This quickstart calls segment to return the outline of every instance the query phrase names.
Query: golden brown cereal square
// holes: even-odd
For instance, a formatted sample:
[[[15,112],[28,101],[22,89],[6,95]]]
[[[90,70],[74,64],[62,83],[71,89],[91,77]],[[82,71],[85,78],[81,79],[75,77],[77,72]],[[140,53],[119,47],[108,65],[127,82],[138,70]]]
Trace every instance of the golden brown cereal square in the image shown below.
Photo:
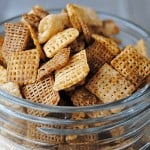
[[[133,84],[115,70],[109,65],[108,64],[104,64],[99,70],[90,80],[87,84],[86,87],[89,91],[96,95],[103,103],[107,103],[116,101],[126,97],[132,94],[135,90],[135,88]]]
[[[96,41],[103,45],[105,48],[109,50],[109,52],[115,56],[119,54],[120,52],[120,50],[118,46],[112,39],[104,37],[105,36],[101,36],[96,34],[92,34],[92,38]]]
[[[88,119],[89,118],[98,118],[111,116],[112,112],[111,114],[111,111],[107,110],[101,110],[97,111],[87,112]],[[110,121],[102,121],[92,124],[92,126],[97,127],[99,127],[110,123]],[[102,102],[101,103],[102,105]]]
[[[5,36],[3,45],[2,49],[7,53],[16,51],[21,51],[25,50],[28,44],[29,39],[30,35],[29,31],[27,27],[27,26],[22,23],[5,23]]]
[[[85,44],[84,40],[80,38],[80,35],[77,39],[72,42],[69,46],[71,49],[71,53],[73,53],[73,54],[78,52],[84,49],[85,49]]]
[[[4,37],[0,35],[0,48],[1,50],[1,46],[2,46],[4,41]]]
[[[86,51],[88,63],[90,67],[91,73],[93,74],[97,72],[98,70],[105,62],[110,63],[110,62],[120,51],[118,47],[118,46],[111,41],[110,43],[109,40],[110,39],[107,39],[103,37],[102,36],[102,40],[101,41],[97,40],[91,45],[90,46],[86,48]],[[97,39],[97,34],[96,37]]]
[[[6,69],[2,66],[0,64],[0,84],[6,83],[7,81],[7,69]]]
[[[138,87],[143,81],[143,79],[147,77],[150,73],[150,60],[139,53],[136,49],[129,45],[116,57],[111,61],[111,65],[121,74],[129,80],[136,86]]]
[[[102,25],[102,21],[100,19],[97,15],[95,11],[92,9],[91,8],[78,5],[74,4],[68,3],[66,7],[70,21],[73,27],[79,30],[80,32],[81,30],[81,26],[80,22],[78,18],[79,17],[88,25]]]
[[[90,44],[92,41],[91,34],[92,34],[89,27],[88,26],[82,19],[82,18],[79,17],[79,20],[81,27],[85,40],[87,44]]]
[[[55,80],[54,89],[56,90],[60,90],[68,88],[84,80],[87,75],[88,75],[89,71],[89,67],[87,63],[87,59],[86,55],[85,50],[83,50],[78,53],[73,55],[67,64],[67,65],[62,68],[55,73]]]
[[[96,96],[89,92],[86,88],[82,87],[76,90],[75,91],[72,95],[71,98],[71,100],[75,106],[86,106],[93,105],[97,104],[98,100],[98,98],[96,98]]]
[[[35,49],[31,49],[33,50],[30,50],[14,52],[8,57],[7,74],[7,80],[10,81],[18,83],[20,85],[24,85],[34,83],[36,81],[38,66],[39,68],[39,60],[40,60],[38,51]]]
[[[42,128],[52,128],[52,125],[44,125],[36,123],[28,122],[27,127],[27,137],[30,139],[34,140],[38,142],[41,142],[49,144],[54,144],[63,143],[64,141],[64,137],[61,135],[57,135],[51,134],[49,135],[41,132],[37,129],[41,127]]]
[[[4,41],[4,37],[0,35],[0,65],[4,66],[5,67],[6,66],[6,62],[3,56],[2,47]]]
[[[138,40],[136,44],[134,46],[135,50],[136,48],[138,52],[143,55],[143,56],[148,57],[146,44],[144,40],[143,39],[139,39],[141,40]]]
[[[34,44],[40,55],[40,58],[44,60],[45,60],[45,55],[40,44],[38,40],[38,34],[35,28],[33,27],[28,23],[26,23],[26,25],[28,28],[30,32],[31,36],[32,39]]]
[[[77,29],[73,28],[67,28],[69,29],[65,29],[64,31],[58,33],[51,38],[50,39],[44,46],[43,48],[47,57],[51,58],[52,57],[61,49],[67,47],[67,45],[71,43],[78,37],[79,33]]]
[[[33,102],[49,105],[57,105],[59,101],[60,97],[59,98],[59,93],[53,90],[53,88],[54,80],[52,75],[50,75],[50,76],[40,81],[36,82],[32,84],[29,84],[25,86],[22,88],[22,92],[25,98],[32,101]]]
[[[81,26],[79,20],[79,14],[77,12],[76,7],[75,9],[74,5],[70,4],[67,4],[67,7],[66,7],[69,18],[71,25],[79,31],[81,31]]]
[[[70,48],[65,48],[61,50],[60,50],[55,56],[44,64],[38,69],[38,73],[37,80],[39,80],[43,79],[43,78],[48,76],[49,75],[55,70],[57,70],[61,68],[66,65],[69,59],[70,52]]]
[[[114,21],[110,19],[105,19],[107,20],[103,20],[103,29],[102,30],[103,34],[109,36],[109,35],[118,34],[120,31],[119,27],[117,25]]]

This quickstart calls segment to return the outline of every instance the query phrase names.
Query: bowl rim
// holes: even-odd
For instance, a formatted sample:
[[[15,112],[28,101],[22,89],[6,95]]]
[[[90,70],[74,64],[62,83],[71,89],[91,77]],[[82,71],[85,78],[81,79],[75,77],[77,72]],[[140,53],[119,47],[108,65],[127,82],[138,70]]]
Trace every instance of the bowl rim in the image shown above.
[[[147,30],[141,26],[137,24],[133,21],[130,20],[123,17],[117,16],[119,15],[114,15],[114,14],[103,11],[100,11],[95,9],[96,13],[101,15],[105,15],[109,16],[118,20],[120,20],[126,23],[130,26],[134,26],[134,28],[138,29],[136,30],[141,30],[146,36],[147,34],[146,38],[148,36],[149,38],[150,34],[150,31]],[[0,26],[6,22],[8,22],[18,18],[22,16],[22,14],[19,14],[13,17],[11,17],[2,21],[0,21]],[[52,12],[60,12],[58,11],[62,10],[62,8],[55,8],[51,9],[47,9],[47,11]]]
[[[88,106],[51,106],[38,103],[30,102],[32,101],[23,98],[19,98],[12,95],[0,89],[0,97],[1,97],[8,100],[8,101],[21,106],[34,109],[36,108],[36,110],[54,112],[63,112],[67,113],[76,112],[89,112],[98,110],[102,110],[115,108],[121,106],[129,105],[134,102],[135,103],[138,101],[140,101],[140,98],[144,96],[150,96],[150,84],[148,84],[145,86],[131,95],[131,96],[118,100],[117,101],[104,104],[100,104]],[[145,39],[150,37],[150,33],[140,26],[133,22],[127,19],[114,15],[110,13],[99,11],[95,11],[101,16],[99,17],[104,16],[110,17],[110,19],[114,19],[120,21],[124,23],[128,26],[135,29],[140,32],[143,36],[144,37],[140,37]],[[9,22],[13,20],[21,17],[21,15],[17,15],[17,16],[7,19],[1,22],[0,21],[0,26],[2,26],[5,22]],[[50,9],[51,12],[57,12],[61,10],[60,8],[56,9]]]

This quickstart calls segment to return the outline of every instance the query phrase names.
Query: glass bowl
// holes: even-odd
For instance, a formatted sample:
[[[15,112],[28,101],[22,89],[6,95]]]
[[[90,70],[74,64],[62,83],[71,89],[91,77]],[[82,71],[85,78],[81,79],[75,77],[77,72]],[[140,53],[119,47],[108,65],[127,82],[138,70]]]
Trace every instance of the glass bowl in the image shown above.
[[[50,149],[67,150],[97,150],[128,149],[147,149],[150,145],[149,125],[150,123],[150,85],[146,85],[141,89],[140,89],[131,96],[112,103],[84,107],[58,106],[48,106],[31,102],[25,99],[18,98],[0,90],[0,144],[1,150],[9,149],[22,150],[29,150],[33,149],[42,150]],[[117,36],[122,42],[120,46],[123,47],[129,44],[133,44],[139,39],[143,38],[147,44],[150,55],[150,34],[137,25],[124,19],[102,12],[97,12],[102,19],[113,19],[117,23],[121,30],[121,32]],[[47,112],[48,114],[45,118],[27,114],[25,109],[30,109],[42,112]],[[5,21],[0,24],[0,34],[4,34],[3,24],[6,22],[15,22],[21,19],[21,15],[16,17],[12,18]],[[117,110],[116,113],[103,115],[104,112],[112,109]],[[91,114],[98,114],[90,118],[84,117]],[[60,11],[59,9],[57,10],[51,10],[52,13],[56,13]],[[79,119],[72,118],[72,116],[78,116]]]

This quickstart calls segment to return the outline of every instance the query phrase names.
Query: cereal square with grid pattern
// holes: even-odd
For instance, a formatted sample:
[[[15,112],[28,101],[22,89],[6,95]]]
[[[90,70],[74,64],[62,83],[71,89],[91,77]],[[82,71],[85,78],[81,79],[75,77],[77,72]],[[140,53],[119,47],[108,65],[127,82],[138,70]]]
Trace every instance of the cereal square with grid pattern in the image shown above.
[[[31,100],[33,102],[44,104],[51,105],[57,105],[59,101],[60,97],[59,98],[59,94],[58,92],[53,90],[53,88],[54,80],[52,76],[48,76],[50,77],[46,78],[41,81],[36,82],[32,84],[29,84],[25,86],[22,88],[22,92],[25,98]]]
[[[89,67],[87,63],[87,59],[85,50],[84,50],[80,51],[80,52],[73,55],[67,64],[67,65],[60,69],[61,70],[56,71],[55,76],[55,80],[54,89],[58,91],[64,89],[68,88],[84,80],[87,75],[88,75],[89,71]]]
[[[93,74],[97,72],[100,67],[106,62],[108,63],[120,52],[119,48],[114,46],[113,44],[106,42],[108,44],[104,44],[106,43],[104,42],[95,41],[94,43],[87,48],[86,47],[86,51],[88,63],[90,67],[91,73],[93,73]]]
[[[89,91],[96,95],[99,99],[105,103],[112,102],[126,97],[132,94],[135,90],[136,89],[134,85],[124,77],[120,74],[109,65],[108,64],[104,64],[99,70],[90,80],[87,84],[86,87]]]
[[[86,7],[79,5],[68,3],[66,7],[69,18],[72,25],[72,26],[80,31],[81,31],[81,26],[80,22],[78,18],[79,17],[88,25],[100,25],[101,27],[102,23],[102,22],[96,13],[96,11],[88,7]]]
[[[24,85],[34,83],[36,81],[38,66],[39,68],[39,62],[40,60],[38,51],[36,49],[32,49],[30,50],[14,52],[8,57],[7,72],[7,80],[10,81],[18,83],[20,85]]]
[[[51,59],[44,64],[38,69],[38,73],[37,80],[39,80],[43,79],[43,78],[48,76],[55,70],[57,70],[61,68],[66,65],[69,59],[70,53],[70,48],[66,48],[62,49]]]
[[[44,60],[45,60],[45,55],[40,44],[38,40],[38,34],[34,27],[33,27],[28,23],[26,23],[26,25],[28,28],[30,32],[31,36],[32,39],[34,44],[40,55],[40,58]]]
[[[147,58],[140,54],[136,49],[129,45],[115,58],[111,61],[111,65],[121,74],[129,80],[136,86],[138,87],[143,81],[143,79],[147,77],[150,73],[150,59]]]
[[[25,50],[27,47],[30,35],[29,31],[26,25],[22,23],[5,23],[5,35],[3,47],[3,51],[9,52],[20,51]]]
[[[104,37],[105,36],[101,36],[97,34],[92,34],[92,38],[96,41],[98,42],[105,47],[106,50],[107,48],[107,52],[108,51],[113,55],[115,56],[119,54],[120,52],[120,50],[118,46],[112,39]]]
[[[32,139],[33,141],[33,139],[39,142],[49,143],[50,144],[54,144],[63,143],[64,141],[64,136],[60,135],[58,135],[50,134],[50,135],[42,133],[43,132],[38,131],[38,128],[52,128],[52,126],[50,125],[46,125],[34,123],[28,122],[27,127],[27,137]]]
[[[92,39],[91,38],[91,33],[90,29],[86,23],[82,20],[83,19],[79,17],[79,20],[81,27],[85,40],[87,44],[90,44]]]
[[[6,83],[7,81],[7,69],[6,69],[2,66],[0,64],[0,84]]]
[[[87,106],[94,105],[98,103],[98,98],[86,89],[87,88],[82,87],[76,90],[75,91],[72,95],[71,98],[71,100],[75,106]]]
[[[61,49],[66,47],[71,43],[78,37],[79,33],[77,29],[73,28],[67,28],[69,29],[65,29],[64,31],[58,33],[51,38],[50,39],[44,46],[43,48],[45,53],[47,57],[51,58],[52,57]]]

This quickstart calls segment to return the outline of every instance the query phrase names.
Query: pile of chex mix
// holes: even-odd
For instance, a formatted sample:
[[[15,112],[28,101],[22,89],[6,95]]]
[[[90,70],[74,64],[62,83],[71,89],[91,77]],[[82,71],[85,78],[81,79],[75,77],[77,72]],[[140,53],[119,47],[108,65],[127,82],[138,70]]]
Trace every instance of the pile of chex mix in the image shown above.
[[[87,106],[112,102],[116,101],[129,96],[137,90],[144,83],[146,84],[150,75],[150,60],[148,57],[144,40],[140,40],[134,45],[128,45],[122,49],[118,45],[122,42],[113,35],[120,33],[120,29],[114,21],[110,19],[101,20],[93,9],[73,4],[67,4],[66,8],[59,13],[55,14],[51,14],[40,6],[34,6],[29,13],[23,14],[21,20],[18,22],[6,22],[4,25],[5,29],[5,33],[4,37],[0,36],[0,88],[15,96],[27,99],[33,102],[52,106],[56,105],[75,106]],[[38,138],[44,141],[54,143],[61,143],[64,139],[60,136],[44,135],[36,130],[36,124],[30,123],[27,128],[28,130],[28,136],[36,139]],[[100,112],[98,114],[90,113],[86,114],[90,118],[95,118],[98,116],[107,116],[107,114],[119,112],[120,110],[111,109],[113,110]],[[36,110],[28,109],[25,113],[42,117],[46,116],[48,114]],[[79,120],[85,117],[85,114],[75,114],[71,118]],[[67,136],[66,140],[78,138]],[[63,95],[67,95],[67,101]]]

